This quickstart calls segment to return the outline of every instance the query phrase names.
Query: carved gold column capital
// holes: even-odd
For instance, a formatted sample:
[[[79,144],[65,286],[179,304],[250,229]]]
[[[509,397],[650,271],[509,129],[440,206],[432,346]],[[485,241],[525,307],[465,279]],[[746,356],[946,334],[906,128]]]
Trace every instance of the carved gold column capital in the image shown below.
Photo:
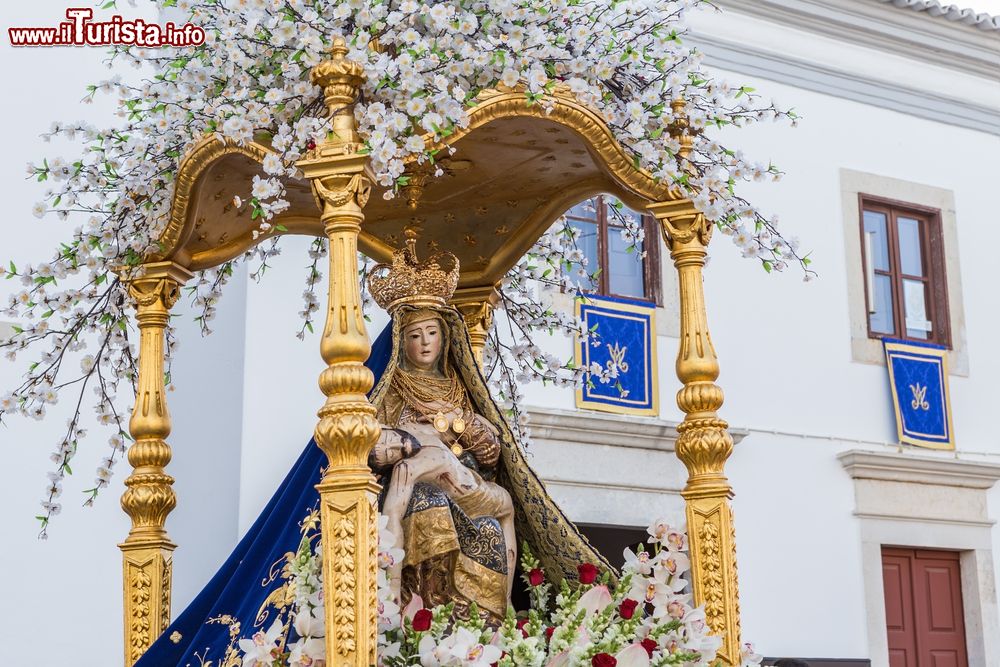
[[[672,252],[685,250],[697,252],[702,251],[704,257],[705,248],[711,240],[714,225],[705,219],[703,215],[688,198],[673,201],[651,204],[647,208],[660,224],[660,229],[667,247]]]
[[[499,300],[499,294],[495,286],[491,285],[483,287],[462,288],[457,290],[451,300],[451,304],[461,312],[466,323],[475,357],[481,369],[483,365],[483,355],[493,323],[494,310]]]
[[[183,267],[172,262],[158,262],[142,265],[133,276],[123,276],[123,280],[127,283],[130,297],[134,306],[137,310],[137,314],[147,316],[155,313],[168,312],[180,297],[180,286],[192,277],[191,273]]]
[[[361,307],[357,243],[372,182],[367,155],[361,154],[353,108],[365,78],[362,66],[347,59],[348,50],[343,38],[336,38],[329,59],[312,68],[312,81],[323,88],[332,126],[327,138],[297,164],[310,181],[329,243],[329,289],[327,317],[320,344],[321,355],[326,364],[318,383],[327,400],[320,409],[314,438],[330,462],[320,483],[323,573],[327,664],[333,667],[368,667],[376,663],[377,601],[377,485],[367,466],[367,457],[381,430],[367,396],[375,377],[364,364],[372,350]]]
[[[647,208],[657,219],[677,272],[680,297],[680,342],[675,371],[682,385],[677,394],[677,404],[686,416],[679,426],[675,452],[688,469],[688,482],[682,494],[685,499],[692,566],[692,576],[695,601],[705,606],[706,619],[713,632],[724,637],[719,656],[727,665],[740,665],[740,628],[734,528],[730,500],[733,494],[724,470],[734,444],[726,422],[717,415],[724,401],[723,391],[716,383],[719,373],[719,364],[709,330],[703,285],[703,271],[712,234],[712,225],[688,198],[651,204]]]
[[[126,489],[121,498],[121,506],[131,519],[132,525],[129,534],[120,547],[123,553],[125,664],[130,667],[142,655],[170,621],[170,609],[173,543],[165,530],[166,517],[176,507],[176,496],[172,486],[174,479],[165,472],[172,455],[167,440],[171,427],[164,388],[164,331],[168,323],[170,310],[179,298],[181,285],[193,276],[185,268],[172,262],[149,263],[129,273],[123,272],[140,331],[139,362],[136,398],[129,425],[133,442],[127,454],[133,471],[125,481]]]

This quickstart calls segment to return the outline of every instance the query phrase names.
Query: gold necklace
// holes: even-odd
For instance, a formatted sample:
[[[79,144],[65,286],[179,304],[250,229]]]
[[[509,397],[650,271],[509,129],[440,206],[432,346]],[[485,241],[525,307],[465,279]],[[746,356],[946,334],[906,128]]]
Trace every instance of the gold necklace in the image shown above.
[[[455,375],[451,374],[447,377],[441,378],[430,376],[417,376],[401,368],[397,368],[392,378],[392,383],[403,399],[424,417],[430,417],[433,428],[442,434],[448,431],[449,427],[459,436],[451,446],[451,451],[459,457],[465,450],[459,442],[467,426],[463,417],[468,407],[468,399],[464,388]],[[459,409],[462,414],[450,422],[440,409],[431,417],[432,410],[424,408],[430,402],[443,402]]]

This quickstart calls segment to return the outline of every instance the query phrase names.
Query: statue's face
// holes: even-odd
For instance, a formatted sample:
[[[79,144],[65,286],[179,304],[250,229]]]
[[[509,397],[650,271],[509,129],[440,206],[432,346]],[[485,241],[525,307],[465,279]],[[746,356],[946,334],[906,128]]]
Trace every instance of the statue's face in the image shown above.
[[[404,329],[403,334],[405,355],[408,362],[417,370],[430,370],[434,369],[441,353],[442,347],[442,335],[440,322],[435,318],[412,323]]]

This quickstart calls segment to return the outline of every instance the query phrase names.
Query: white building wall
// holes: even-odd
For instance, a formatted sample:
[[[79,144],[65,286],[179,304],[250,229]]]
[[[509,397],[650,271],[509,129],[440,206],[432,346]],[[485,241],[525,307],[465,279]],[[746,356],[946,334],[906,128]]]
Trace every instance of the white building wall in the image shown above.
[[[9,640],[0,643],[0,663],[29,664],[36,661],[102,667],[122,655],[121,594],[121,557],[116,545],[127,535],[129,522],[116,503],[122,491],[121,472],[92,509],[82,507],[84,489],[91,487],[100,458],[106,455],[106,437],[95,433],[93,446],[82,449],[73,469],[78,473],[64,484],[63,511],[52,525],[48,541],[37,540],[38,523],[35,519],[51,463],[48,458],[65,432],[70,405],[54,405],[45,421],[15,420],[0,428],[0,449],[3,453],[3,480],[0,484],[0,528],[3,536],[0,558],[4,604],[0,605],[0,624]],[[31,205],[42,199],[43,185],[26,179],[25,163],[65,151],[60,143],[45,144],[37,137],[55,120],[78,120],[106,124],[115,107],[105,98],[86,106],[79,103],[87,83],[109,77],[100,62],[105,56],[99,49],[13,49],[4,34],[0,47],[5,97],[2,113],[4,121],[4,157],[0,162],[4,211],[0,239],[0,258],[24,263],[48,260],[72,223],[48,217],[40,221],[31,216]],[[5,7],[4,19],[7,26],[46,26],[65,19],[66,3],[42,2]],[[15,366],[4,360],[0,365],[0,391],[6,392],[17,383],[25,364]],[[22,288],[17,281],[0,280],[0,301]]]
[[[1000,153],[1000,137],[745,74],[723,73],[731,81],[751,85],[805,116],[798,130],[779,125],[743,130],[732,139],[750,155],[777,163],[788,174],[780,184],[747,186],[746,192],[809,249],[821,278],[805,285],[794,271],[770,276],[740,257],[721,234],[714,242],[704,285],[727,398],[722,413],[734,428],[748,430],[727,468],[734,487],[744,635],[769,655],[869,656],[860,528],[854,513],[854,485],[836,455],[855,448],[887,451],[895,438],[884,367],[852,362],[846,284],[852,267],[846,267],[839,170],[845,168],[952,190],[955,196],[969,363],[969,376],[951,376],[954,422],[960,458],[1000,462],[1000,447],[990,415],[996,401],[1000,356],[994,341],[1000,303],[992,287],[995,174],[986,157]],[[315,381],[322,367],[317,335],[295,340],[305,272],[307,240],[285,239],[284,252],[259,286],[239,272],[220,306],[213,336],[202,340],[190,321],[181,325],[183,337],[170,400],[175,426],[171,439],[179,504],[167,524],[176,541],[175,614],[197,592],[256,516],[310,437],[322,398]],[[117,504],[124,466],[95,509],[80,509],[71,501],[103,453],[103,437],[82,451],[77,467],[84,479],[68,481],[63,511],[46,543],[35,541],[35,507],[62,420],[39,423],[16,422],[0,431],[10,475],[0,489],[0,513],[7,542],[0,554],[9,599],[23,601],[0,610],[0,624],[14,637],[33,637],[40,616],[61,630],[47,636],[46,654],[51,662],[103,667],[121,649],[120,557],[116,546],[129,527]],[[683,467],[657,445],[628,452],[595,444],[588,460],[565,456],[564,444],[539,437],[532,460],[575,519],[593,521],[627,491],[630,477],[624,467],[663,466],[662,480],[647,470],[635,491],[649,503],[648,518],[679,510]],[[44,147],[34,137],[54,118],[108,118],[110,106],[76,107],[80,92],[72,86],[33,86],[37,71],[59,72],[61,82],[102,79],[97,50],[14,50],[0,45],[13,89],[31,90],[32,103],[5,111],[19,129],[8,138],[7,158],[0,167],[4,183],[20,183],[25,160],[37,159]],[[1000,107],[997,83],[899,58],[858,57],[858,47],[788,29],[718,17],[698,28],[754,48],[787,48],[797,59],[840,66],[931,90],[955,83],[950,93]],[[661,419],[676,423],[673,318],[668,308],[658,315]],[[2,256],[47,258],[59,228],[47,221],[29,234],[5,234]],[[41,190],[18,186],[5,192],[9,224],[36,224],[27,214]],[[527,404],[548,409],[573,409],[571,391],[529,387]],[[48,25],[61,9],[23,6],[11,25]],[[6,642],[0,656],[15,665],[37,653],[33,645]],[[578,484],[603,468],[616,482],[590,490]],[[1000,518],[1000,488],[989,491],[989,517]],[[993,529],[994,572],[1000,572],[1000,531]],[[633,506],[622,510],[622,522],[633,525],[638,519]],[[3,387],[16,379],[5,364],[0,369]],[[374,338],[385,319],[377,316],[369,328]],[[0,280],[0,299],[13,286]],[[664,282],[668,307],[674,283]],[[549,341],[564,354],[567,342]]]

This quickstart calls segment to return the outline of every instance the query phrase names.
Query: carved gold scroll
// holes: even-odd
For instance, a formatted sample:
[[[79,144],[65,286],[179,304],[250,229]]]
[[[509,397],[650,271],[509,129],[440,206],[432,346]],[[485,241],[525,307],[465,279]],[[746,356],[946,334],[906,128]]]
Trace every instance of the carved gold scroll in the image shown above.
[[[481,369],[483,365],[483,355],[492,327],[494,309],[500,297],[494,285],[486,287],[466,288],[457,290],[451,302],[462,314],[468,329],[474,355]]]
[[[314,439],[330,461],[320,485],[322,532],[327,664],[333,667],[366,667],[375,664],[377,614],[377,485],[367,466],[367,457],[381,431],[366,395],[375,379],[364,363],[372,350],[362,313],[358,274],[357,241],[370,189],[367,159],[360,151],[352,108],[364,79],[362,67],[346,58],[348,50],[342,38],[335,39],[331,59],[318,64],[312,71],[312,81],[323,88],[333,127],[328,139],[311,150],[298,165],[312,184],[329,244],[329,300],[325,327],[321,341],[321,354],[328,367],[320,374],[319,386],[328,399],[320,410]]]
[[[680,307],[680,344],[675,371],[683,386],[677,394],[677,403],[686,416],[678,427],[677,454],[688,469],[688,482],[681,494],[685,497],[695,603],[705,605],[707,621],[713,632],[724,638],[719,657],[729,665],[740,665],[740,635],[735,536],[730,500],[733,494],[723,470],[734,445],[727,423],[717,416],[723,401],[723,391],[715,382],[719,374],[719,365],[709,332],[703,286],[703,273],[712,226],[688,199],[648,206],[658,220],[679,277]]]
[[[129,426],[134,441],[127,454],[132,469],[120,504],[132,520],[132,527],[125,541],[120,545],[123,555],[125,666],[130,667],[170,623],[170,606],[173,545],[164,527],[166,518],[176,505],[176,497],[172,488],[173,478],[166,474],[165,468],[171,459],[171,450],[166,440],[171,428],[164,387],[164,331],[169,319],[169,312],[179,296],[180,286],[192,276],[187,270],[171,262],[147,264],[140,275],[128,281],[128,289],[135,308],[140,333],[139,364],[136,399]]]

